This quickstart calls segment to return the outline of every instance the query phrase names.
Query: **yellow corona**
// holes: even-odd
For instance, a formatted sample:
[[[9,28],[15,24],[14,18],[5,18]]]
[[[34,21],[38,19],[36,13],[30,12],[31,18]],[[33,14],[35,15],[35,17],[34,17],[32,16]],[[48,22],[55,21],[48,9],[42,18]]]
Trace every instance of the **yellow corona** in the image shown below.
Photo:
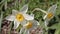
[[[53,15],[52,13],[48,13],[47,18],[49,19],[54,16]]]
[[[22,21],[24,20],[24,16],[21,14],[17,14],[16,17],[17,20],[21,22]]]
[[[28,29],[32,27],[32,23],[30,21],[28,24],[27,22],[26,28]]]

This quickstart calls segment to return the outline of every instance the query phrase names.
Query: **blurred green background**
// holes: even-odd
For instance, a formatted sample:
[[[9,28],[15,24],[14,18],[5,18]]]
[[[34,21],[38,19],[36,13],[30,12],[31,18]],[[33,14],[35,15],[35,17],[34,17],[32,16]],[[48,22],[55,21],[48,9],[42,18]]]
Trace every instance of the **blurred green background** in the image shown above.
[[[58,19],[55,17],[51,20],[48,27],[47,27],[49,32],[50,28],[51,29],[54,30],[55,28],[55,30],[54,34],[60,34],[60,0],[0,0],[0,17],[3,11],[3,19],[7,16],[12,13],[12,9],[20,10],[21,9],[23,5],[28,4],[28,8],[29,8],[27,13],[29,14],[33,13],[35,15],[35,20],[39,21],[41,27],[45,28],[44,23],[43,16],[45,15],[43,13],[39,11],[35,11],[33,12],[33,9],[36,8],[40,8],[47,11],[49,7],[55,4],[57,4],[57,6],[58,6],[56,11],[56,15],[58,18]],[[48,34],[51,34],[53,33],[49,33],[51,32],[51,30]],[[43,34],[47,34],[48,33],[46,32]]]

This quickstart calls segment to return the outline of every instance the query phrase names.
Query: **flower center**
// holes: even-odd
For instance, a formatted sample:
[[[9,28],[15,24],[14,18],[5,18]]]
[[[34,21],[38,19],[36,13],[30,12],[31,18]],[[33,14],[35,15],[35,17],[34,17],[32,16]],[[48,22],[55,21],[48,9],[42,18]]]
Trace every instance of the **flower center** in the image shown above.
[[[26,24],[26,28],[28,29],[32,27],[32,23],[30,22]]]
[[[48,13],[47,18],[49,19],[54,16],[53,15],[52,13]]]
[[[18,14],[17,13],[16,18],[18,21],[23,21],[24,20],[24,16],[22,14]]]

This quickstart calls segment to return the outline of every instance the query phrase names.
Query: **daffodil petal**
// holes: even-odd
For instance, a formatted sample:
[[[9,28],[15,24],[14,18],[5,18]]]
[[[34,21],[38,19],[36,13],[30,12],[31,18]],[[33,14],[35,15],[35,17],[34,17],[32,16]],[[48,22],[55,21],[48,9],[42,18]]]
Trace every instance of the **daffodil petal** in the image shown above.
[[[48,12],[52,12],[54,15],[56,12],[57,4],[56,4],[52,6],[48,9]]]
[[[23,14],[24,18],[27,20],[33,20],[34,19],[34,15]]]
[[[18,27],[20,23],[20,22],[15,19],[14,22],[14,29],[18,28]]]
[[[36,26],[40,25],[38,21],[34,20],[32,20],[33,26],[34,27],[38,27]]]
[[[23,26],[20,30],[19,34],[22,34],[24,32],[24,28]]]
[[[29,31],[26,29],[25,28],[24,34],[29,34]]]
[[[47,17],[47,15],[46,15],[43,17],[44,21]]]
[[[40,25],[38,21],[36,21],[38,26],[39,25]]]
[[[15,17],[14,15],[10,15],[5,18],[5,19],[10,21],[14,21]]]
[[[22,26],[26,24],[26,20],[24,20],[21,24]]]
[[[25,13],[28,11],[28,4],[24,5],[21,9],[20,12]]]
[[[15,14],[19,13],[17,10],[13,9],[12,11],[12,15],[17,15]]]
[[[44,21],[46,28],[48,24],[48,20],[46,18],[45,23]]]

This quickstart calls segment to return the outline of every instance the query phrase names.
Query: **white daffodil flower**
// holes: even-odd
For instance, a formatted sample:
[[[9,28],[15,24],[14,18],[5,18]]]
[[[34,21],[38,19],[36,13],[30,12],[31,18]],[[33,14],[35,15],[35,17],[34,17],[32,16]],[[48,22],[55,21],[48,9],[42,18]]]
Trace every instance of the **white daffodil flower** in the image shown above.
[[[51,17],[52,19],[54,15],[55,17],[56,12],[57,4],[54,5],[49,8],[47,13],[44,17],[44,19],[49,19],[50,21]]]
[[[45,26],[47,26],[49,21],[55,16],[56,12],[57,4],[54,5],[49,8],[47,13],[43,18],[45,21]]]
[[[51,20],[55,15],[57,6],[57,4],[56,4],[52,6],[47,10],[49,11],[45,11],[39,8],[36,8],[32,11],[39,10],[44,13],[46,14],[43,18],[45,21],[45,25],[46,27],[48,23],[47,22]]]
[[[25,34],[30,34],[30,31],[38,27],[39,25],[38,21],[34,20],[30,20],[32,21],[28,21],[21,29],[19,33],[19,34],[23,34],[22,33]],[[25,33],[23,33],[23,32],[24,32]]]
[[[14,29],[16,29],[19,25],[20,24],[24,25],[26,22],[25,20],[33,20],[34,19],[34,15],[33,14],[31,15],[26,14],[26,13],[28,10],[28,5],[27,4],[25,5],[21,8],[20,12],[16,10],[12,10],[12,15],[10,15],[5,18],[6,19],[10,21],[14,21]],[[23,22],[23,23],[22,24],[22,22]]]

